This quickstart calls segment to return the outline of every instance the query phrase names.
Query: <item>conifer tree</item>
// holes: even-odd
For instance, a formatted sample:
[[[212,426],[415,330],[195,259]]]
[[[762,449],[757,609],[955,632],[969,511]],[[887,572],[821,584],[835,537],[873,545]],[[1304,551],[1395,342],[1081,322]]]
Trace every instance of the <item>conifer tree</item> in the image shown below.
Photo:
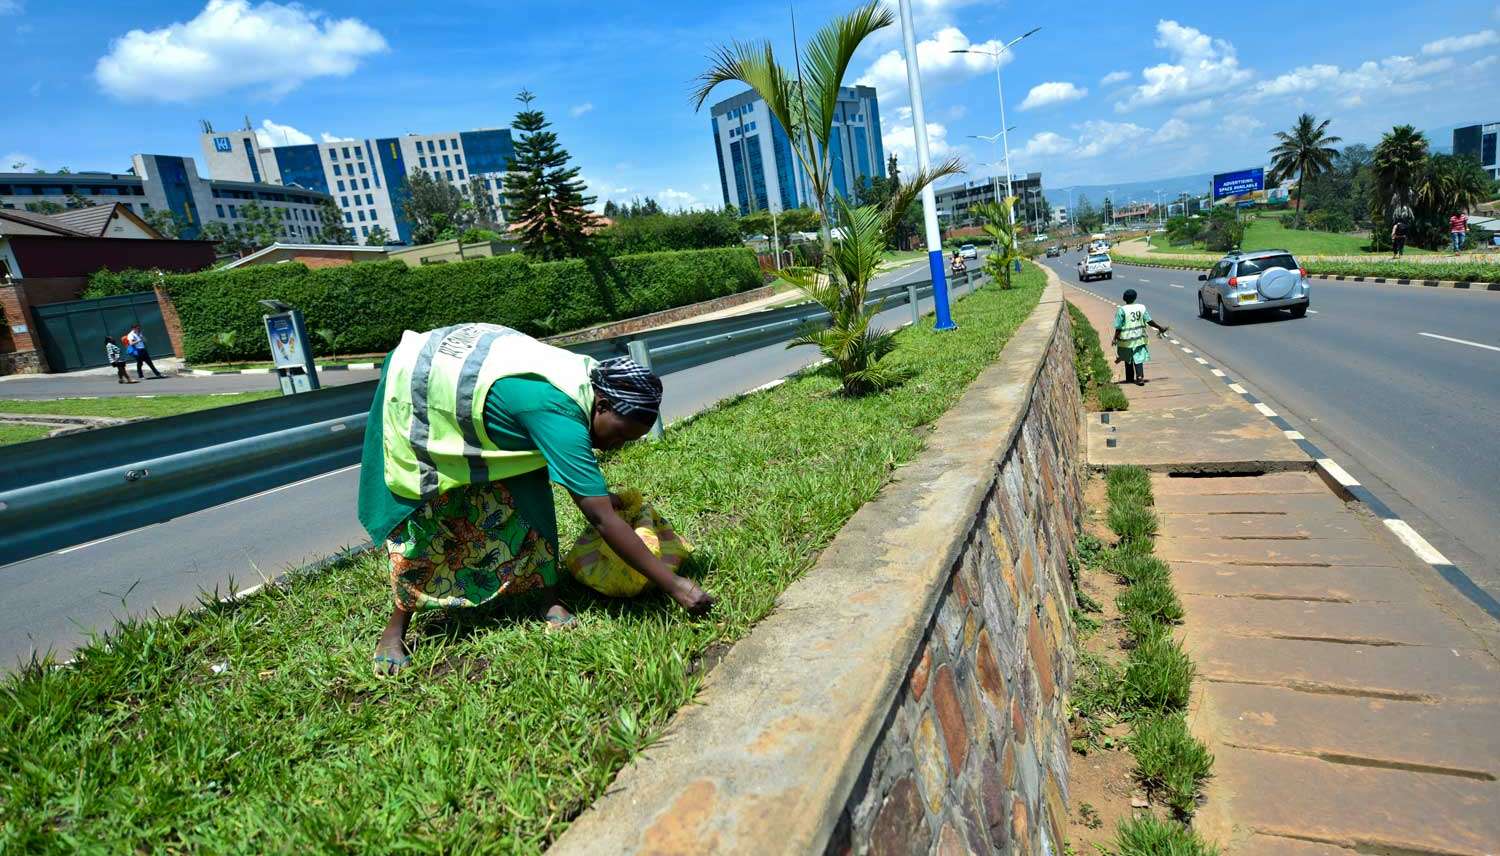
[[[530,108],[535,95],[524,89],[516,98],[523,104],[511,127],[521,135],[515,144],[515,155],[504,178],[506,218],[519,232],[522,245],[528,254],[540,260],[554,260],[583,255],[587,246],[586,230],[595,224],[595,217],[588,209],[596,197],[586,195],[586,185],[578,178],[579,168],[569,166],[570,154],[559,145],[542,111]]]

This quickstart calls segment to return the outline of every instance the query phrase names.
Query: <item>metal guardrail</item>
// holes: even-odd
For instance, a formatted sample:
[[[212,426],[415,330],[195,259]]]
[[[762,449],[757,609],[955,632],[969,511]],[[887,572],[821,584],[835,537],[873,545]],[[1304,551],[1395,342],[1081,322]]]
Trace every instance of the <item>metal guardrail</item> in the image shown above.
[[[377,382],[367,381],[289,397],[269,399],[95,430],[0,448],[0,561],[12,562],[182,516],[359,462],[365,424]],[[800,304],[748,314],[663,328],[569,347],[600,359],[629,353],[633,342],[645,347],[656,370],[665,375],[787,341],[804,326],[827,320],[828,313],[815,304]],[[882,304],[885,310],[912,305],[933,293],[930,280],[871,291],[866,306]]]

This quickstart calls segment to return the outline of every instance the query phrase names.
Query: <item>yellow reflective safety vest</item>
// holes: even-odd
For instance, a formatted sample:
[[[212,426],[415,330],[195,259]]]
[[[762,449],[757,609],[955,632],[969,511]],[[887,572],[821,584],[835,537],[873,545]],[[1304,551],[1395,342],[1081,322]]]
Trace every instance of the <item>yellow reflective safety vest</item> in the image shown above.
[[[578,404],[586,417],[593,411],[594,395],[590,377],[595,359],[551,346],[508,327],[474,322],[421,333],[406,331],[389,359],[381,411],[385,482],[394,494],[410,499],[425,499],[459,486],[508,478],[545,467],[541,452],[501,450],[491,442],[484,424],[484,403],[492,383],[505,377],[529,374],[544,379]]]
[[[1145,307],[1139,304],[1130,304],[1120,308],[1122,319],[1118,341],[1119,347],[1132,348],[1147,344],[1146,313]]]

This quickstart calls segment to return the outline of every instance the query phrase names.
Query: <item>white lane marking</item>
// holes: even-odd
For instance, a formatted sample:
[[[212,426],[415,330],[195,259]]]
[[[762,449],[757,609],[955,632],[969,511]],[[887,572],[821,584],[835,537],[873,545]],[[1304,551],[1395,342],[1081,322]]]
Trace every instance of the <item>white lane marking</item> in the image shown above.
[[[234,594],[234,599],[242,599],[250,596],[261,590],[265,586],[264,582],[260,583],[242,590]]]
[[[119,533],[116,534],[55,551],[55,555],[62,555],[106,542],[137,532],[146,527],[142,527],[137,529]]]
[[[1221,378],[1225,377],[1225,373],[1223,371],[1216,369],[1211,369],[1211,373],[1216,376]]]
[[[1500,352],[1500,347],[1485,344],[1421,331],[1418,335],[1422,336],[1484,349]]]
[[[1185,288],[1185,286],[1178,284],[1172,283],[1168,283],[1169,287],[1179,288],[1180,289]]]
[[[1140,282],[1149,284],[1151,282],[1149,279],[1143,278],[1138,278],[1139,283]]]
[[[1195,357],[1194,358],[1196,362],[1202,365],[1208,365],[1207,361],[1201,357]]]
[[[1335,461],[1329,458],[1320,458],[1315,461],[1322,467],[1340,484],[1346,487],[1359,486],[1359,482]]]
[[[1277,415],[1274,411],[1263,403],[1257,402],[1253,406],[1263,415],[1269,417],[1273,417]]]
[[[1180,346],[1180,341],[1175,339],[1170,339],[1171,344]]]
[[[1186,347],[1182,347],[1181,350],[1186,354],[1190,355],[1195,353],[1194,351]]]
[[[1308,309],[1310,310],[1307,310],[1309,314],[1319,314],[1319,310],[1314,310]]]
[[[1246,394],[1246,390],[1240,384],[1236,383],[1229,384],[1229,388],[1233,391],[1241,395]]]
[[[1422,560],[1430,564],[1452,564],[1449,560],[1402,519],[1385,519],[1384,523],[1396,536]]]
[[[1292,430],[1286,430],[1283,432],[1287,439],[1298,440],[1306,439],[1305,436],[1298,431]]]
[[[354,464],[336,470],[321,474],[244,497],[212,507],[216,509],[223,508],[262,497],[271,494],[292,488],[355,469],[360,468],[361,464]],[[202,509],[206,511],[211,509]]]

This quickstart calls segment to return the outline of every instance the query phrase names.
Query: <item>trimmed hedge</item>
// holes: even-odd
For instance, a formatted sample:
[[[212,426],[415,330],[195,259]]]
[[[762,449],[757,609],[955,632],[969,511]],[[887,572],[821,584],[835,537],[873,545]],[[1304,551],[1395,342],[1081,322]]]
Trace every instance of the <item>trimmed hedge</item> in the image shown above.
[[[1389,279],[1434,280],[1478,282],[1500,282],[1500,262],[1475,262],[1463,261],[1441,262],[1391,261],[1378,260],[1364,261],[1321,260],[1302,258],[1303,264],[1310,275],[1382,277]],[[1205,271],[1220,259],[1219,255],[1205,254],[1199,259],[1176,258],[1168,255],[1145,257],[1120,254],[1113,254],[1114,261],[1123,263],[1191,270]]]
[[[185,357],[188,362],[266,359],[269,355],[261,323],[260,299],[278,298],[304,311],[308,331],[329,327],[340,335],[340,352],[373,354],[396,346],[404,329],[423,330],[470,321],[501,323],[533,335],[548,335],[733,294],[763,284],[758,261],[749,250],[739,247],[535,263],[518,254],[414,268],[398,261],[371,262],[311,270],[295,263],[166,276],[163,286],[172,299],[182,323]],[[156,274],[137,271],[110,273],[102,271],[91,279],[88,297],[150,290]],[[234,331],[234,345],[227,347],[218,340],[218,333]]]

